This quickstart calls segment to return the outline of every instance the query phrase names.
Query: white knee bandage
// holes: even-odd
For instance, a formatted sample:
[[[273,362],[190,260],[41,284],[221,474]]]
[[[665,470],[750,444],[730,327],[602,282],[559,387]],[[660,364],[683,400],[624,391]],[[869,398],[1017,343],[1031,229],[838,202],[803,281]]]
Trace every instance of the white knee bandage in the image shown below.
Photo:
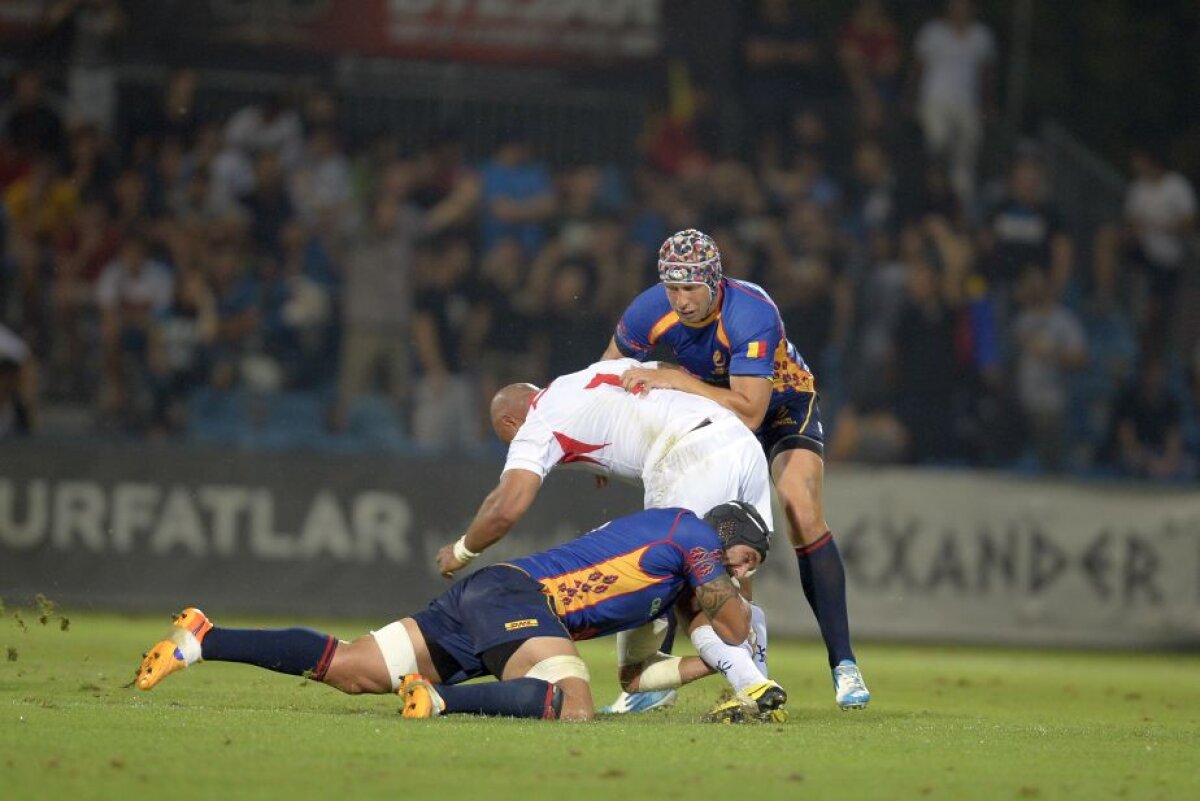
[[[652,658],[659,652],[669,624],[665,617],[660,617],[636,629],[618,632],[617,636],[618,667],[641,664]]]
[[[657,653],[644,663],[638,679],[638,691],[649,691],[675,689],[683,685],[680,671],[681,657]]]
[[[405,675],[419,672],[414,649],[410,636],[400,621],[396,621],[377,631],[371,632],[385,660],[394,691],[399,687],[401,678]]]
[[[565,678],[578,678],[590,683],[590,673],[585,663],[580,657],[571,655],[559,655],[544,659],[533,666],[524,676],[543,680],[553,684]]]

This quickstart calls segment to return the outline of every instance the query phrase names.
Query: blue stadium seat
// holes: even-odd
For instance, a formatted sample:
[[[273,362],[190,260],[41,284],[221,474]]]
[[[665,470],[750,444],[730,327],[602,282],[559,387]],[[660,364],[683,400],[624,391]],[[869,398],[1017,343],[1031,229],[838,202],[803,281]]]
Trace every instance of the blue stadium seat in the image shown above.
[[[239,390],[216,390],[209,387],[201,387],[193,392],[189,399],[189,421],[188,438],[193,441],[205,444],[221,444],[228,445],[237,444],[244,428],[244,394]]]
[[[347,411],[347,436],[360,441],[364,450],[402,451],[409,447],[409,442],[395,405],[387,396],[377,395],[367,395],[354,400]]]
[[[324,404],[319,396],[314,393],[286,391],[253,396],[249,401],[250,417],[246,440],[257,447],[280,450],[320,448],[326,435],[324,420]]]

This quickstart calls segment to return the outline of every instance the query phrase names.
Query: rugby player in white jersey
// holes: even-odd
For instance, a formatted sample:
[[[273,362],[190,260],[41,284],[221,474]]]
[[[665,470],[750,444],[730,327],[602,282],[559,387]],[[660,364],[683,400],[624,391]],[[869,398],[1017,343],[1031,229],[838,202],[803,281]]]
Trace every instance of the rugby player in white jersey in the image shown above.
[[[771,527],[769,475],[765,458],[755,437],[734,414],[714,402],[692,394],[667,390],[632,395],[622,387],[621,374],[644,364],[632,359],[613,359],[555,379],[544,390],[527,383],[505,386],[492,400],[491,415],[496,435],[510,446],[499,482],[484,500],[464,536],[440,549],[437,558],[439,570],[448,578],[509,532],[530,508],[548,472],[563,465],[593,471],[601,482],[613,477],[642,483],[645,508],[684,507],[700,515],[731,498],[754,505]],[[709,720],[782,720],[786,693],[766,676],[766,629],[763,611],[754,606],[751,639],[741,647],[728,646],[706,625],[698,625],[689,633],[701,659],[675,657],[660,653],[666,621],[618,636],[618,657],[624,694],[608,709],[613,712],[641,711],[674,702],[674,689],[700,673],[720,670],[734,689],[734,697],[709,713]]]

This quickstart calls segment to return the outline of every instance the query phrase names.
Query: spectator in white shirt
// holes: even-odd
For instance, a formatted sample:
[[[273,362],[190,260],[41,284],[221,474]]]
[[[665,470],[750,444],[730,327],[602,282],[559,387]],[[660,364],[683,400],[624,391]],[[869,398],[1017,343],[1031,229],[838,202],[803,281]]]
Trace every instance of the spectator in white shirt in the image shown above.
[[[983,131],[983,113],[991,98],[991,71],[996,58],[996,47],[991,29],[975,19],[974,4],[969,0],[949,0],[945,17],[928,21],[918,32],[915,47],[918,81],[917,114],[924,133],[928,154],[947,163],[953,188],[964,201],[969,201],[974,191],[976,158]]]
[[[116,257],[105,269],[98,280],[96,288],[97,304],[101,312],[101,337],[105,394],[101,410],[107,414],[131,410],[132,390],[149,378],[149,336],[154,317],[171,303],[174,286],[173,276],[166,266],[151,258],[146,241],[136,234],[127,237]]]
[[[1166,160],[1152,145],[1140,145],[1130,156],[1133,179],[1126,193],[1123,227],[1107,226],[1098,231],[1095,246],[1096,285],[1101,296],[1115,297],[1122,264],[1132,269],[1145,285],[1145,304],[1134,312],[1140,318],[1145,346],[1160,352],[1166,347],[1177,317],[1178,298],[1183,295],[1181,281],[1189,256],[1189,243],[1195,232],[1197,201],[1193,187],[1183,175],[1168,168]]]
[[[228,144],[239,149],[248,156],[253,157],[266,152],[273,152],[287,169],[294,167],[303,155],[303,124],[298,111],[285,105],[281,97],[269,97],[264,103],[244,107],[232,115],[225,127],[224,138]]]
[[[1180,290],[1180,281],[1188,254],[1189,237],[1193,235],[1196,221],[1197,202],[1193,187],[1182,174],[1168,169],[1164,159],[1149,148],[1134,150],[1132,158],[1133,181],[1128,190],[1125,205],[1125,218],[1131,238],[1133,262],[1145,272],[1150,292],[1149,324],[1168,328],[1174,299]]]
[[[320,223],[325,230],[342,231],[350,222],[352,191],[349,161],[338,145],[337,137],[332,128],[317,128],[310,134],[302,160],[291,176],[290,192],[292,204],[301,220],[308,223]]]
[[[1142,260],[1152,269],[1177,276],[1186,254],[1186,236],[1192,232],[1196,216],[1196,197],[1193,188],[1184,176],[1168,169],[1163,159],[1147,148],[1135,150],[1131,162],[1134,179],[1129,188],[1125,204],[1125,217],[1133,235]]]
[[[1065,425],[1070,397],[1068,380],[1069,372],[1085,366],[1087,358],[1085,333],[1081,323],[1072,311],[1058,303],[1049,278],[1039,265],[1030,265],[1022,272],[1018,293],[1023,306],[1014,323],[1018,397],[1039,463],[1045,470],[1056,471],[1062,467],[1066,450]]]
[[[234,146],[227,141],[210,162],[208,173],[208,196],[206,200],[206,212],[217,219],[232,216],[245,216],[247,213],[242,203],[242,199],[253,191],[255,184],[254,164],[244,151]]]

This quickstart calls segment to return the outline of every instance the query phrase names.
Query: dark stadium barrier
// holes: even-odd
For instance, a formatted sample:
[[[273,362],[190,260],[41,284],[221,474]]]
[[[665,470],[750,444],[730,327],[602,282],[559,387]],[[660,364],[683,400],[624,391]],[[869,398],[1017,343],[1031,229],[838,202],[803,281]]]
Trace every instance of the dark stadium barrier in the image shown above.
[[[0,467],[0,595],[13,600],[42,593],[56,601],[78,607],[160,611],[188,603],[218,609],[330,615],[369,615],[387,619],[418,608],[447,586],[433,565],[437,548],[462,534],[477,506],[498,477],[499,465],[448,460],[402,461],[382,455],[272,454],[175,447],[90,448],[5,445]],[[556,477],[517,533],[488,553],[510,557],[564,540],[604,519],[638,509],[641,494],[620,486],[598,492],[586,475]]]
[[[252,453],[179,447],[5,445],[0,454],[0,595],[10,602],[26,602],[39,592],[68,607],[166,612],[193,603],[209,609],[294,615],[369,616],[382,622],[422,606],[446,585],[433,568],[435,551],[461,533],[499,473],[498,462],[313,454]],[[1200,494],[1186,491],[1019,480],[975,473],[838,468],[829,472],[826,507],[847,565],[853,630],[859,639],[903,639],[1077,646],[1174,647],[1200,645]],[[479,562],[497,561],[549,546],[639,506],[640,491],[620,484],[597,491],[587,474],[552,475],[527,518]],[[756,583],[756,598],[767,611],[773,633],[815,635],[815,625],[800,592],[794,561],[781,535]]]

